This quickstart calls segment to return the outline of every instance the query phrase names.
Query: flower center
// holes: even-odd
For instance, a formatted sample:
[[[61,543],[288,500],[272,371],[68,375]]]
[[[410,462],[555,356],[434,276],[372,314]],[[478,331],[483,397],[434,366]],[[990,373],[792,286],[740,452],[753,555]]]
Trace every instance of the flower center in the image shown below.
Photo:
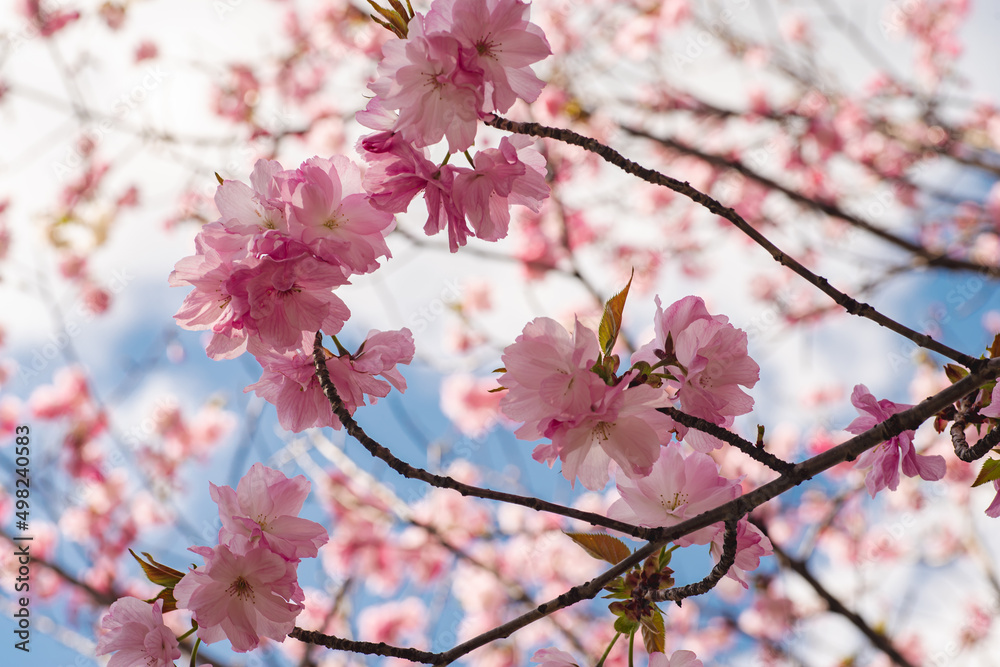
[[[241,575],[233,582],[227,591],[231,596],[238,597],[244,601],[248,600],[253,604],[255,599],[254,590],[248,581]]]

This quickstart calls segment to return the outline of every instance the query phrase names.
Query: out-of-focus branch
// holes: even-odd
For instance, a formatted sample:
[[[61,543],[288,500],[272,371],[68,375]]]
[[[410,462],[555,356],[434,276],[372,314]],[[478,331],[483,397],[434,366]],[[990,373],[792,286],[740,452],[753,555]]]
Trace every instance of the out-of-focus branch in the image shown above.
[[[676,152],[696,158],[713,166],[731,170],[771,190],[781,193],[791,201],[847,223],[910,253],[924,265],[952,270],[973,271],[993,277],[1000,277],[1000,267],[990,266],[951,257],[946,254],[933,252],[921,245],[901,237],[845,211],[834,203],[821,201],[804,195],[761,174],[739,161],[708,153],[673,138],[656,136],[640,128],[622,125],[621,129],[629,134],[650,140]]]
[[[872,642],[876,648],[887,655],[898,667],[914,667],[912,663],[899,653],[888,637],[877,631],[857,613],[849,609],[820,582],[811,573],[806,563],[791,556],[779,545],[772,540],[771,544],[774,552],[783,564],[803,578],[813,589],[818,596],[824,600],[830,611],[844,617]],[[767,536],[766,527],[759,523],[754,523]]]

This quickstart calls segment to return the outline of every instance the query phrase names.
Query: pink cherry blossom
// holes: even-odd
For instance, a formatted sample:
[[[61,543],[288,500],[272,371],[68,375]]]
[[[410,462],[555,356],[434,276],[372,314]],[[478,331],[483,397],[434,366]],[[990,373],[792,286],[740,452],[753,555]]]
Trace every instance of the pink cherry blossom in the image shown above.
[[[199,253],[184,258],[177,262],[169,280],[171,286],[191,285],[195,288],[186,297],[174,317],[178,325],[188,330],[210,330],[213,335],[206,351],[209,357],[217,360],[233,358],[243,353],[246,349],[248,341],[247,329],[243,326],[249,310],[245,285],[232,279],[237,265],[233,260],[207,244],[201,233],[195,243]]]
[[[368,86],[378,96],[386,109],[399,111],[399,117],[393,129],[417,147],[431,146],[446,137],[451,153],[467,150],[474,141],[480,110],[484,103],[484,88],[483,71],[475,65],[473,55],[454,37],[445,33],[426,34],[424,26],[424,17],[418,14],[408,23],[408,38],[388,41],[383,47],[383,58],[378,67],[379,78]]]
[[[346,266],[352,273],[368,273],[379,267],[377,258],[391,256],[383,237],[393,228],[393,217],[390,213],[374,209],[367,193],[362,189],[360,171],[357,165],[344,156],[337,155],[329,159],[314,157],[304,162],[294,174],[287,176],[285,182],[289,198],[290,232],[302,240],[317,256],[332,264]]]
[[[429,611],[421,598],[409,597],[402,600],[366,607],[359,615],[358,620],[360,635],[365,641],[382,642],[397,645],[403,643],[410,645],[420,642],[427,627]]]
[[[629,388],[627,378],[614,387],[602,385],[605,389],[600,397],[585,410],[566,419],[551,419],[543,435],[551,439],[551,445],[541,445],[533,452],[533,458],[552,464],[557,457],[563,461],[562,474],[572,482],[578,477],[585,487],[592,490],[600,490],[608,483],[611,460],[629,477],[643,477],[649,473],[659,456],[661,446],[670,442],[675,425],[669,417],[658,412],[655,408],[664,406],[663,393],[647,384]]]
[[[431,236],[447,228],[451,253],[466,244],[471,232],[465,220],[464,212],[455,201],[453,191],[455,178],[462,170],[450,165],[436,165],[427,158],[426,151],[416,149],[398,135],[384,132],[364,138],[361,144],[370,167],[365,176],[364,185],[371,195],[372,202],[377,208],[392,212],[403,212],[418,193],[423,192],[427,209],[427,221],[424,227],[425,234]]]
[[[609,507],[608,517],[648,527],[669,527],[733,500],[740,495],[740,481],[726,479],[720,475],[718,465],[706,454],[694,452],[684,458],[677,445],[663,447],[649,475],[639,479],[622,478],[616,481],[620,498]],[[681,546],[710,543],[723,527],[721,523],[701,529],[678,540]]]
[[[665,653],[655,652],[651,653],[649,657],[649,667],[704,667],[703,662],[698,658],[694,652],[686,650],[677,650],[669,658]]]
[[[312,336],[307,334],[301,348],[284,354],[266,353],[257,357],[263,368],[262,376],[257,382],[246,387],[245,392],[253,391],[259,396],[276,406],[278,419],[282,428],[294,432],[300,432],[308,428],[332,426],[339,429],[341,425],[333,413],[328,400],[323,393],[315,373],[312,352]]]
[[[528,67],[552,54],[542,29],[528,21],[530,5],[519,0],[435,0],[426,17],[427,32],[439,32],[453,35],[472,56],[471,62],[482,71],[485,85],[482,112],[506,112],[519,97],[529,103],[535,101],[545,84]]]
[[[331,379],[339,395],[352,415],[358,406],[365,405],[365,395],[369,398],[370,404],[375,404],[378,398],[387,396],[392,386],[402,393],[406,388],[406,382],[396,365],[410,363],[415,353],[415,348],[411,331],[405,327],[401,330],[383,332],[375,330],[370,331],[356,353],[330,358],[327,363]],[[381,376],[385,380],[378,380],[376,376]]]
[[[342,426],[336,417],[315,376],[312,353],[314,335],[307,333],[301,336],[299,349],[281,354],[269,351],[258,356],[264,370],[259,381],[247,387],[244,391],[252,391],[276,406],[279,420],[283,428],[296,432],[312,427],[331,426],[338,429]],[[401,392],[406,390],[406,382],[396,365],[410,363],[415,352],[411,331],[404,328],[397,331],[380,332],[375,330],[370,331],[367,339],[353,355],[346,352],[340,356],[329,355],[327,365],[331,379],[340,397],[351,414],[365,402],[366,395],[370,404],[387,395],[392,386]]]
[[[351,314],[344,302],[332,292],[333,288],[347,282],[341,269],[335,265],[318,260],[305,245],[275,232],[270,232],[256,238],[252,251],[261,259],[254,266],[235,270],[232,281],[245,284],[250,316],[253,322],[248,348],[255,355],[264,351],[282,352],[294,349],[301,343],[304,332],[314,332],[321,329],[330,333],[338,333]]]
[[[753,399],[739,387],[753,387],[759,379],[759,367],[748,355],[746,333],[730,325],[726,316],[711,316],[700,297],[688,296],[674,303],[664,311],[657,296],[657,312],[654,319],[655,339],[638,350],[632,361],[644,361],[653,366],[666,359],[665,369],[671,376],[663,385],[673,392],[685,412],[720,425],[731,426],[733,416],[745,414],[753,408]],[[719,440],[703,438],[691,443],[699,449],[720,445]],[[678,426],[679,437],[683,438],[688,429]],[[672,354],[677,363],[670,361]]]
[[[454,181],[454,197],[470,223],[476,237],[488,241],[495,241],[506,237],[510,220],[510,207],[512,203],[522,204],[537,213],[542,200],[548,196],[549,189],[545,179],[545,159],[530,146],[533,140],[522,135],[502,138],[498,148],[478,151],[474,158],[475,170],[461,169]]]
[[[855,464],[856,468],[871,468],[865,478],[865,484],[872,498],[879,491],[886,488],[895,491],[898,485],[900,468],[905,475],[913,477],[918,475],[925,480],[934,481],[941,479],[945,475],[946,468],[945,459],[941,455],[926,456],[917,454],[913,445],[914,430],[907,430],[860,455]],[[898,404],[886,399],[876,400],[864,384],[854,386],[851,401],[861,414],[844,429],[855,435],[866,432],[893,415],[913,407],[906,404]]]
[[[532,657],[531,663],[539,663],[539,667],[578,667],[578,664],[571,654],[552,647],[537,650]]]
[[[174,594],[179,608],[190,610],[199,626],[198,635],[204,642],[210,644],[227,638],[235,651],[245,652],[258,648],[262,636],[281,642],[294,627],[296,618],[303,608],[303,594],[296,581],[296,563],[287,561],[267,548],[257,547],[240,554],[221,544],[214,548],[190,547],[191,551],[203,556],[206,565],[189,571],[174,587]]]
[[[250,235],[270,230],[288,231],[285,202],[281,198],[280,185],[276,178],[283,170],[279,162],[260,159],[256,162],[250,178],[251,186],[238,181],[226,180],[216,189],[215,202],[221,216],[220,221],[237,233]]]
[[[1000,480],[993,480],[992,484],[996,494],[993,500],[986,510],[987,515],[994,518],[1000,517]]]
[[[95,650],[96,656],[116,652],[108,662],[108,667],[173,667],[175,660],[181,657],[178,642],[172,631],[163,622],[162,610],[163,600],[157,600],[152,604],[133,597],[123,597],[113,603],[101,622],[103,634],[99,639]]]
[[[980,414],[983,416],[995,419],[1000,419],[1000,382],[998,382],[991,392],[991,400],[990,405],[980,410]]]
[[[745,572],[756,570],[760,563],[760,559],[773,553],[769,538],[761,533],[758,528],[744,517],[737,523],[737,541],[735,562],[730,568],[726,576],[739,582],[745,588],[749,588],[749,582]],[[711,542],[710,551],[716,562],[720,561],[724,550],[724,530],[719,530]]]
[[[506,371],[498,380],[508,391],[501,401],[501,409],[510,419],[525,423],[514,432],[522,440],[533,440],[541,438],[551,420],[582,414],[601,398],[606,390],[604,382],[590,369],[600,356],[600,350],[595,333],[577,321],[573,336],[552,318],[539,317],[528,323],[512,345],[508,346],[501,357]]]
[[[34,416],[43,419],[53,419],[63,417],[72,417],[88,413],[91,405],[91,398],[86,375],[81,367],[77,366],[63,367],[56,373],[53,384],[39,386],[32,393],[28,401],[28,406]]]
[[[489,391],[496,388],[496,381],[491,378],[478,379],[468,374],[447,376],[441,384],[441,411],[448,417],[459,431],[467,436],[475,438],[481,437],[501,419],[499,408],[502,397],[500,393]]]
[[[257,546],[264,546],[288,560],[316,557],[319,548],[328,541],[329,537],[325,529],[318,523],[298,517],[311,486],[310,482],[302,475],[289,479],[281,472],[256,463],[240,481],[236,490],[228,486],[220,487],[210,483],[211,498],[219,505],[219,514],[223,524],[219,534],[219,543],[243,552]]]

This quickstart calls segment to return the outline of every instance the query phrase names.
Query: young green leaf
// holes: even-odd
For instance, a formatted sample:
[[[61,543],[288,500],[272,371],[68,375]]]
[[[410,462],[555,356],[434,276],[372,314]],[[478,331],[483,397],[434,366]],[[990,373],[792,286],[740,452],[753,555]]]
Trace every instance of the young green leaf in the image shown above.
[[[615,565],[632,554],[629,548],[619,539],[603,533],[573,533],[564,533],[576,542],[590,555],[595,558]]]
[[[634,268],[632,274],[624,289],[609,299],[605,306],[599,329],[599,341],[604,354],[610,354],[620,331],[623,312],[628,293],[634,274]]]
[[[972,485],[973,488],[995,480],[1000,479],[1000,459],[993,459],[992,458],[984,461],[981,471]]]

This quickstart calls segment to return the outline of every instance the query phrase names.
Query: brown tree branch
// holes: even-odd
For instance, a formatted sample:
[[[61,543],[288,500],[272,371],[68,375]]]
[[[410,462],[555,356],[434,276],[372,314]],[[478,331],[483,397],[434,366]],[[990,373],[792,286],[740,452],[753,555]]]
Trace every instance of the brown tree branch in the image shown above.
[[[794,465],[770,453],[753,443],[722,427],[701,418],[690,415],[672,407],[657,408],[657,411],[667,415],[682,425],[698,430],[713,436],[735,447],[746,454],[751,458],[782,474],[789,473],[794,469]]]
[[[737,548],[738,526],[738,520],[730,519],[725,522],[723,553],[719,561],[708,575],[700,581],[684,586],[658,591],[654,595],[654,601],[666,600],[675,601],[679,607],[683,599],[690,597],[704,594],[711,590],[728,572],[735,562]]]
[[[776,246],[732,209],[725,206],[690,185],[629,160],[613,149],[592,138],[582,136],[570,130],[545,126],[535,123],[514,122],[495,115],[486,124],[501,130],[526,135],[553,139],[581,147],[596,154],[626,172],[652,184],[662,186],[683,195],[730,222],[769,253],[780,264],[788,268],[815,286],[851,314],[868,319],[912,341],[921,347],[939,353],[972,369],[980,368],[982,361],[937,342],[930,336],[919,333],[884,315],[868,304],[860,302],[833,287],[826,279],[815,274]]]
[[[447,476],[434,474],[401,461],[388,449],[370,437],[353,418],[340,398],[329,376],[322,345],[322,332],[317,332],[314,347],[314,361],[321,387],[335,414],[350,435],[356,439],[375,457],[383,461],[391,468],[404,477],[423,481],[435,487],[455,490],[465,496],[476,497],[519,505],[535,510],[553,513],[617,531],[643,539],[648,539],[651,529],[635,526],[590,512],[575,509],[535,498],[486,489],[462,483]]]

